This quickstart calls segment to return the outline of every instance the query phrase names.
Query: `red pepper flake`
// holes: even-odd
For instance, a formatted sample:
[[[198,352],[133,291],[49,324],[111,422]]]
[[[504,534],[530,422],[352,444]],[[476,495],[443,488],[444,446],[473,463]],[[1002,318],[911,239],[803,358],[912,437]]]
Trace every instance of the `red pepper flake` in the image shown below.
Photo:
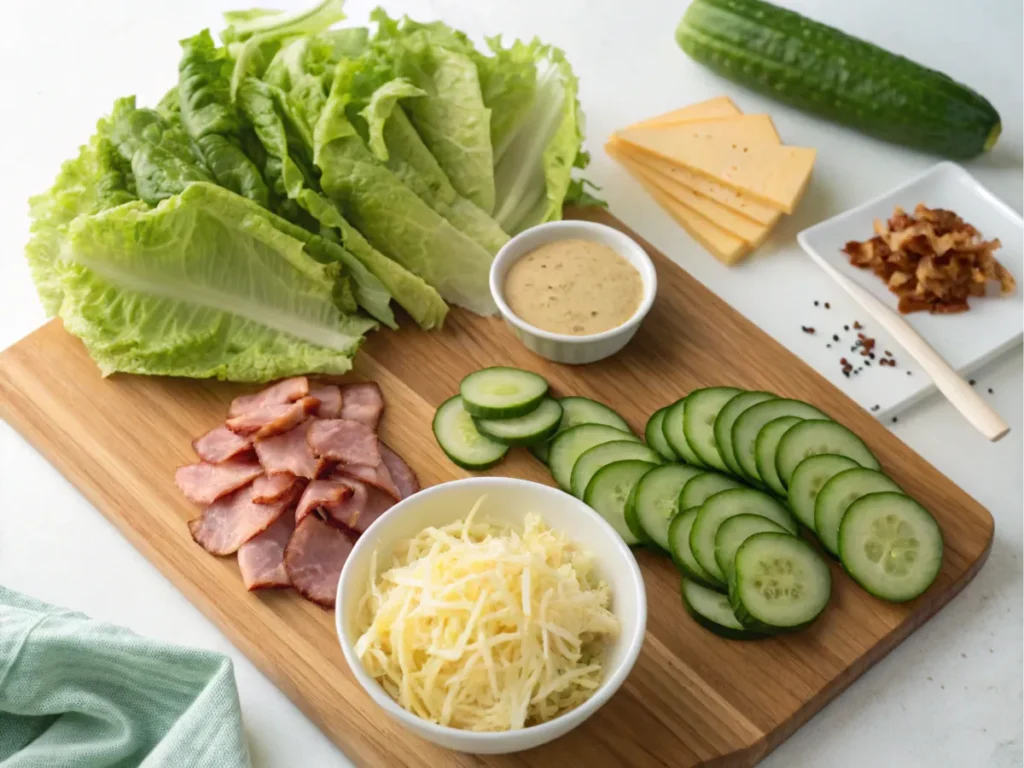
[[[884,352],[885,356],[890,357],[892,357],[893,356],[891,352],[892,351],[886,350]]]
[[[813,327],[805,326],[801,326],[801,330],[805,333],[809,334],[813,334],[815,333],[815,329]]]
[[[824,304],[824,308],[826,309],[830,309],[830,303],[826,302]]]
[[[858,330],[863,328],[863,326],[860,322],[855,320],[853,324],[854,329],[858,329]]]

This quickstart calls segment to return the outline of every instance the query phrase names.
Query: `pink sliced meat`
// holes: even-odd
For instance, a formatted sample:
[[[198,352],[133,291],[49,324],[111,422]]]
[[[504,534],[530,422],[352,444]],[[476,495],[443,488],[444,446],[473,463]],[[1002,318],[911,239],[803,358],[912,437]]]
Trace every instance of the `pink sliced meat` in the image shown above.
[[[285,588],[291,584],[284,566],[284,552],[294,530],[295,522],[294,516],[285,512],[264,531],[244,543],[239,549],[237,555],[243,581],[248,591],[270,588]]]
[[[420,484],[415,473],[402,458],[383,442],[379,442],[379,450],[383,464],[388,469],[394,484],[399,494],[399,500],[406,498],[420,490]]]
[[[252,442],[249,438],[237,435],[222,424],[218,426],[192,441],[191,445],[197,456],[205,462],[218,463],[237,457],[251,450]]]
[[[339,502],[324,505],[323,510],[328,521],[336,525],[360,534],[366,531],[372,523],[394,505],[395,501],[391,496],[377,488],[359,481],[346,478],[343,482],[352,488],[352,493]]]
[[[310,387],[307,378],[303,376],[298,376],[280,381],[254,394],[236,397],[230,405],[228,417],[235,417],[271,405],[284,404],[296,401],[308,395]]]
[[[381,457],[375,432],[369,427],[358,421],[343,419],[325,419],[313,421],[307,434],[307,441],[316,456],[344,463],[375,467],[381,463]]]
[[[253,499],[253,487],[249,485],[221,498],[205,509],[203,513],[188,523],[193,539],[209,552],[216,555],[228,555],[237,551],[245,542],[264,531],[289,509],[293,500],[290,496],[272,504],[256,504]]]
[[[383,461],[375,467],[353,464],[340,464],[332,474],[337,478],[351,478],[375,487],[386,493],[396,501],[400,500],[402,496],[393,479],[386,463]]]
[[[264,469],[268,474],[287,473],[312,480],[323,474],[328,464],[327,460],[318,458],[313,452],[307,441],[307,431],[314,422],[310,420],[282,434],[259,441],[255,445],[256,453]]]
[[[341,504],[355,492],[353,484],[332,480],[315,480],[306,487],[299,499],[295,514],[296,524],[301,523],[304,518],[320,509]]]
[[[263,474],[256,478],[253,482],[252,498],[254,503],[261,504],[267,504],[274,503],[288,496],[292,496],[300,480],[293,474],[285,472],[271,475]]]
[[[341,388],[336,385],[322,385],[310,390],[309,396],[317,398],[320,403],[315,415],[319,418],[333,419],[339,417],[342,411],[343,401]]]
[[[304,397],[292,403],[266,405],[227,420],[226,427],[240,436],[250,436],[256,441],[287,432],[304,421],[319,407],[319,401],[312,397]]]
[[[353,546],[351,541],[342,532],[322,521],[316,515],[309,515],[298,524],[287,545],[284,554],[284,566],[290,582],[300,594],[311,601],[328,608],[334,607],[342,568]]]
[[[346,385],[341,388],[342,398],[342,406],[340,418],[359,422],[367,426],[372,430],[376,430],[384,410],[384,400],[379,385],[373,382],[366,382]]]
[[[210,505],[220,498],[250,483],[263,472],[259,463],[232,459],[216,464],[202,462],[178,467],[175,473],[175,483],[188,500],[199,505]]]

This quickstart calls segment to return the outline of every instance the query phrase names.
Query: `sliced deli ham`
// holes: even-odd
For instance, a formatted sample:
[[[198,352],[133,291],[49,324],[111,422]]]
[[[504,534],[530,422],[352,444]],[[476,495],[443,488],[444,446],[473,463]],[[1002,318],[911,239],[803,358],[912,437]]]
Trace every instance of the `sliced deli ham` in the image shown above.
[[[286,547],[284,554],[284,566],[290,582],[295,589],[306,598],[327,608],[334,607],[342,568],[354,545],[344,533],[322,521],[316,515],[307,515],[296,527]]]
[[[351,478],[375,487],[387,494],[396,501],[400,500],[402,496],[393,479],[386,463],[383,461],[375,467],[353,464],[340,464],[333,473],[337,478]]]
[[[261,464],[268,474],[287,473],[312,480],[323,474],[329,462],[316,456],[307,442],[307,433],[313,422],[307,421],[288,431],[255,443],[255,450]]]
[[[271,475],[264,474],[256,478],[253,482],[252,498],[255,504],[267,504],[274,503],[288,497],[292,497],[297,489],[297,485],[301,480],[291,473],[284,472]]]
[[[211,463],[218,463],[247,454],[252,450],[252,441],[248,438],[236,434],[222,424],[192,441],[192,448],[201,460]]]
[[[284,566],[284,552],[295,526],[295,517],[286,510],[280,517],[265,530],[243,544],[238,551],[238,561],[243,581],[248,591],[269,588],[282,588],[290,586],[290,581]]]
[[[365,532],[369,526],[395,503],[394,499],[386,493],[375,487],[346,477],[341,482],[350,487],[352,492],[339,502],[323,505],[322,509],[326,516],[327,521],[357,533]]]
[[[342,400],[342,406],[340,418],[361,423],[376,431],[384,409],[384,400],[379,385],[373,382],[366,382],[346,385],[341,388]]]
[[[218,499],[250,483],[263,472],[261,466],[257,462],[229,460],[216,464],[203,462],[179,467],[175,473],[175,483],[188,500],[199,505],[210,505]]]
[[[296,507],[295,516],[296,524],[301,523],[304,518],[320,509],[336,506],[342,503],[354,493],[354,484],[332,480],[315,480],[308,485],[303,492]]]
[[[354,464],[375,467],[381,463],[377,437],[373,430],[361,422],[343,419],[315,420],[308,429],[307,441],[314,453],[319,457],[350,464]]]
[[[239,416],[227,419],[226,425],[231,431],[243,436],[249,436],[258,441],[290,430],[304,421],[319,407],[319,401],[312,397],[304,397],[293,403],[266,405],[249,411]]]
[[[309,396],[314,397],[320,401],[320,405],[315,413],[316,417],[329,419],[338,418],[341,414],[343,401],[341,388],[336,385],[322,385],[310,390]]]
[[[406,498],[420,490],[420,484],[415,473],[402,458],[383,442],[379,442],[379,451],[382,458],[382,462],[387,468],[397,491],[399,500]]]
[[[217,500],[204,510],[202,514],[189,522],[189,529],[194,540],[210,553],[216,555],[228,555],[234,553],[247,541],[265,530],[290,508],[293,498],[287,497],[272,504],[257,504],[253,499],[253,488],[251,484]]]
[[[308,380],[304,375],[283,380],[254,394],[236,397],[230,405],[228,416],[235,417],[271,405],[284,404],[296,401],[308,395],[310,390]]]

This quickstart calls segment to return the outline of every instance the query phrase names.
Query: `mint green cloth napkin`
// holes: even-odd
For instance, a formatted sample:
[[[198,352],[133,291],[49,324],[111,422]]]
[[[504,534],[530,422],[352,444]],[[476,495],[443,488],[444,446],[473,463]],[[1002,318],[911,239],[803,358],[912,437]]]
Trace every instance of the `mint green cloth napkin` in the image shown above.
[[[220,654],[161,643],[138,636],[126,628],[99,622],[0,587],[0,768],[96,768],[140,766],[147,768],[250,768],[242,727],[239,703],[230,660]]]

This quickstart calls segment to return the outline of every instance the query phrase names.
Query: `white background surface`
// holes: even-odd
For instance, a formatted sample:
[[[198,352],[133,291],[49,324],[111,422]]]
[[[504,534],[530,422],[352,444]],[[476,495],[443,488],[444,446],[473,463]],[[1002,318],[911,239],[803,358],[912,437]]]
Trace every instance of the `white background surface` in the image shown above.
[[[742,92],[702,70],[678,50],[671,35],[685,4],[660,0],[629,2],[585,0],[388,1],[389,11],[452,21],[479,39],[484,34],[538,35],[565,48],[582,81],[581,92],[594,159],[589,176],[601,185],[616,214],[773,336],[832,376],[839,367],[833,358],[821,358],[820,341],[799,333],[800,324],[850,323],[857,312],[798,251],[795,232],[890,188],[934,163],[935,158],[876,142]],[[997,534],[988,563],[963,594],[767,759],[766,766],[922,766],[1020,766],[1022,762],[1022,359],[1019,347],[976,377],[1013,430],[1003,442],[988,444],[940,400],[930,399],[900,417],[895,433],[992,511]],[[4,94],[0,139],[0,349],[44,322],[20,254],[27,235],[26,197],[48,187],[63,159],[72,156],[116,97],[134,93],[150,105],[175,81],[178,39],[220,22],[216,10],[245,3],[195,0],[64,2],[5,2],[5,22],[0,35],[0,76]],[[346,766],[343,755],[72,488],[6,424],[0,424],[0,583],[157,637],[229,653],[235,665],[254,762],[258,766]],[[604,137],[625,123],[728,91],[745,111],[770,110],[785,141],[820,149],[808,197],[752,261],[728,271],[691,242],[599,149]],[[1018,212],[1022,204],[1022,8],[1018,0],[902,0],[786,0],[785,4],[942,70],[984,92],[1002,113],[1005,133],[995,151],[966,167]],[[372,3],[356,0],[348,6],[353,22],[364,22]],[[862,376],[849,387],[885,387],[884,376]],[[831,316],[810,306],[813,298],[831,301]]]

